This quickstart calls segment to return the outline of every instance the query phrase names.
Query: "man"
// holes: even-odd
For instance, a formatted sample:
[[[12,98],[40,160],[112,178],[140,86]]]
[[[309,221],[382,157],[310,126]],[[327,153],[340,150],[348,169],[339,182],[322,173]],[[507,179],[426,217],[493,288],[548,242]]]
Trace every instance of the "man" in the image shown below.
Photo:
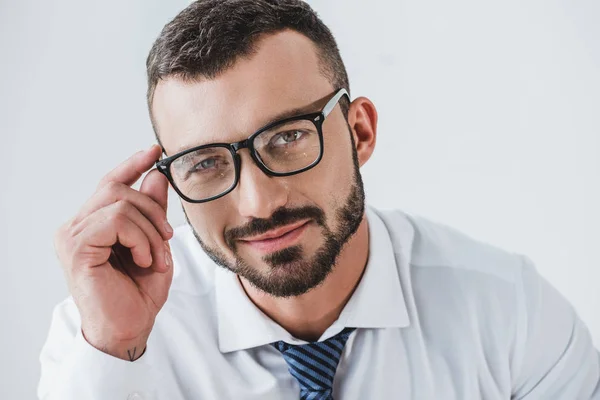
[[[600,361],[587,330],[569,304],[536,272],[529,259],[476,241],[450,228],[398,211],[385,212],[366,206],[359,167],[369,160],[376,143],[377,111],[364,96],[350,101],[348,79],[333,36],[307,5],[296,0],[200,0],[190,5],[165,27],[148,56],[148,105],[159,145],[134,155],[104,178],[92,198],[56,233],[55,244],[72,296],[56,307],[49,336],[41,354],[42,374],[38,390],[40,400],[106,399],[587,399],[600,397]],[[179,194],[188,224],[173,231],[166,220],[168,184]],[[145,178],[138,192],[129,187],[162,156],[166,155]]]

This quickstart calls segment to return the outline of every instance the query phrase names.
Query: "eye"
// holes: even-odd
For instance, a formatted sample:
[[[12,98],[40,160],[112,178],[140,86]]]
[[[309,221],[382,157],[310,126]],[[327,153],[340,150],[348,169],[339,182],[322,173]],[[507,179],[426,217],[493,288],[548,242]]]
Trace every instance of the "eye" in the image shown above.
[[[203,170],[213,168],[216,166],[217,162],[218,161],[214,158],[210,158],[203,160],[195,165],[194,164],[193,170]]]
[[[277,147],[284,147],[299,140],[304,137],[306,133],[298,130],[294,130],[292,131],[288,131],[276,134],[271,140],[271,145]]]
[[[220,170],[224,170],[228,168],[229,163],[227,159],[223,157],[211,157],[200,161],[188,169],[187,176],[189,176],[192,174],[199,174],[215,172]]]

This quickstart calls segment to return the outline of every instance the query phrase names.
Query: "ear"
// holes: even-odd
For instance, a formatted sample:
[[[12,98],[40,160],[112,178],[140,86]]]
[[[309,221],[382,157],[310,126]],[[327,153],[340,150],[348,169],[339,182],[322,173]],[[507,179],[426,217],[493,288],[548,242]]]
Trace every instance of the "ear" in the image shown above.
[[[348,123],[352,132],[357,152],[358,160],[361,167],[369,160],[374,150],[376,142],[377,123],[378,115],[374,104],[367,97],[359,97],[350,103],[348,114]]]

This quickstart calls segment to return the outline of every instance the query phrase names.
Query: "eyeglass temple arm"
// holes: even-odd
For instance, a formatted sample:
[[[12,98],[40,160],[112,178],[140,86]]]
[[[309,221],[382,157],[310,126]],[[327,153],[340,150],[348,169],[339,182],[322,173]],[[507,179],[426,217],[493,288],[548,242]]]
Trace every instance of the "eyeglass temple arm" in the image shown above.
[[[328,116],[335,107],[340,98],[345,95],[349,98],[348,92],[343,88],[341,88],[327,103],[323,109],[323,113],[325,118]]]

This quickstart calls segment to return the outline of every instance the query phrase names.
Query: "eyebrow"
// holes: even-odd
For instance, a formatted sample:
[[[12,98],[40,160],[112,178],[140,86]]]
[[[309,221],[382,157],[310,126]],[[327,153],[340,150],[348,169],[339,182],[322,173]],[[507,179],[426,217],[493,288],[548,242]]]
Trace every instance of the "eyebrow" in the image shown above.
[[[266,121],[266,123],[262,124],[260,128],[251,133],[252,134],[262,129],[267,126],[279,121],[296,116],[318,112],[321,111],[316,109],[316,104],[320,102],[318,101],[309,105],[302,107],[285,110],[273,116]],[[212,143],[197,144],[191,145],[184,145],[179,147],[174,154],[176,154],[184,151],[201,145],[210,144]]]
[[[207,148],[201,149],[193,153],[188,153],[181,158],[192,157],[195,155],[204,155],[218,153],[219,150],[216,148],[212,148],[211,147]]]

